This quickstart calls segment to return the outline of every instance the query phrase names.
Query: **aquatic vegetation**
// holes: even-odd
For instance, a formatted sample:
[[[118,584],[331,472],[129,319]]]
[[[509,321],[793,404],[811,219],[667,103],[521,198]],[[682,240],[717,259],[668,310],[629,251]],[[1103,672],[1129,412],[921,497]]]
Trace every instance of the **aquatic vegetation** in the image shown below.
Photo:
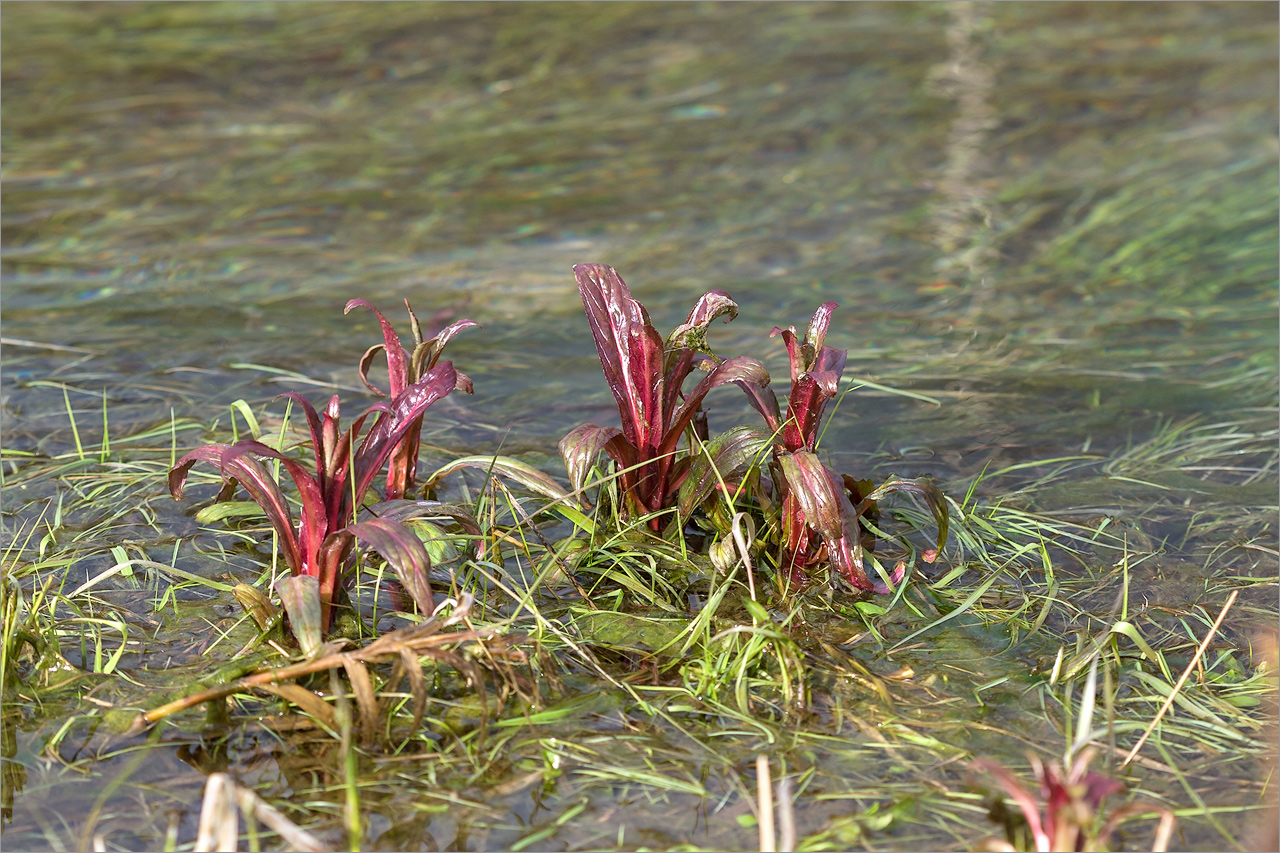
[[[993,842],[988,849],[1014,851],[1018,850],[1051,851],[1093,851],[1105,849],[1111,836],[1122,822],[1138,814],[1153,810],[1161,816],[1153,851],[1165,850],[1173,828],[1174,815],[1165,808],[1152,809],[1138,804],[1131,804],[1115,810],[1102,822],[1102,806],[1107,797],[1125,791],[1125,786],[1117,780],[1087,768],[1097,753],[1088,747],[1079,753],[1066,772],[1056,761],[1046,764],[1033,754],[1028,756],[1039,790],[1038,800],[1010,770],[993,760],[979,759],[971,763],[971,768],[994,777],[1005,792],[1017,805],[1025,821],[1025,830],[1030,832],[1030,838],[1025,837],[1022,827],[1005,815],[1007,842]]]
[[[664,340],[653,326],[645,307],[635,299],[614,268],[593,263],[574,266],[577,283],[607,383],[617,402],[622,429],[588,423],[571,430],[559,444],[574,489],[580,489],[597,455],[603,451],[618,464],[622,511],[630,517],[650,516],[650,528],[660,530],[664,520],[657,513],[670,507],[690,469],[691,455],[678,456],[677,447],[687,428],[699,428],[698,414],[703,400],[710,389],[733,382],[752,395],[767,387],[770,375],[760,362],[750,357],[717,358],[706,345],[707,327],[718,317],[735,318],[738,306],[724,291],[712,290],[700,297],[685,321]],[[706,367],[707,373],[687,395],[681,388],[696,367]]]
[[[450,324],[430,339],[424,339],[420,322],[405,298],[405,306],[410,317],[414,346],[412,352],[407,351],[392,326],[375,306],[363,299],[352,299],[345,305],[344,314],[357,307],[366,307],[375,314],[383,332],[384,342],[370,347],[359,360],[359,372],[362,382],[376,395],[395,399],[410,386],[422,380],[428,371],[436,367],[445,346],[454,335],[467,328],[481,326],[473,320],[465,319]],[[403,498],[413,487],[417,471],[422,415],[416,419],[395,443],[389,456],[385,495],[387,501]],[[379,350],[385,354],[390,390],[382,391],[368,380],[368,371]],[[473,393],[473,382],[464,374],[455,370],[457,387],[469,394]]]
[[[319,655],[287,666],[263,669],[191,693],[136,715],[130,722],[133,730],[138,732],[175,713],[238,693],[247,693],[256,689],[279,694],[335,730],[335,710],[304,688],[281,689],[281,685],[341,666],[351,679],[360,716],[361,738],[366,744],[376,740],[379,720],[386,717],[397,700],[376,697],[368,666],[389,661],[394,665],[383,687],[386,693],[394,693],[407,678],[413,708],[411,731],[417,729],[427,708],[428,690],[422,671],[422,659],[445,663],[464,675],[483,701],[485,691],[484,670],[501,671],[499,663],[524,662],[525,655],[497,630],[466,627],[458,631],[445,630],[460,624],[465,625],[475,599],[465,592],[446,615],[437,613],[421,623],[383,634],[360,648],[343,652],[338,645],[323,646]],[[486,654],[480,663],[458,654],[455,648],[471,643],[483,644]]]
[[[186,454],[169,472],[169,489],[178,500],[191,467],[201,461],[217,465],[226,483],[223,494],[228,497],[239,483],[266,514],[279,539],[281,552],[294,580],[285,583],[298,589],[286,589],[281,595],[300,638],[314,636],[311,617],[304,617],[303,602],[318,601],[318,630],[328,630],[336,594],[348,576],[351,554],[356,541],[372,546],[387,558],[419,608],[430,613],[433,597],[425,574],[430,564],[420,539],[393,519],[376,517],[357,523],[356,513],[393,450],[409,431],[419,428],[424,411],[455,388],[459,379],[450,361],[426,370],[419,381],[406,386],[388,402],[372,405],[343,433],[339,433],[340,403],[337,394],[330,399],[322,418],[307,399],[294,391],[284,395],[299,404],[306,415],[314,451],[314,471],[281,451],[251,438],[231,444],[209,443]],[[302,504],[299,522],[295,530],[289,503],[268,471],[255,457],[278,460],[294,482]],[[364,422],[376,411],[379,415],[356,447]]]
[[[836,303],[827,301],[816,310],[802,339],[794,327],[772,329],[771,337],[781,335],[788,351],[791,379],[786,415],[783,419],[773,394],[752,396],[753,403],[782,442],[775,443],[773,458],[774,481],[781,497],[781,569],[793,585],[804,586],[809,569],[825,558],[855,589],[888,591],[869,580],[863,564],[864,539],[874,548],[874,536],[865,531],[860,519],[877,515],[877,501],[897,491],[921,498],[929,508],[938,526],[937,546],[940,550],[947,537],[948,509],[942,493],[928,477],[911,480],[890,477],[879,485],[839,474],[824,465],[815,453],[825,408],[838,395],[847,353],[824,344]]]

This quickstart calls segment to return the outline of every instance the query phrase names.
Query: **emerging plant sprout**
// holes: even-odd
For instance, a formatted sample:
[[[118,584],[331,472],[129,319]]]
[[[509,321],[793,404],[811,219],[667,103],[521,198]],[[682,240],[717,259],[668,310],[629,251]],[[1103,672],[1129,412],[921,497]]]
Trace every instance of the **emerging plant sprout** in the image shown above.
[[[656,513],[673,505],[680,485],[689,472],[690,456],[677,457],[677,446],[684,431],[693,424],[706,394],[717,386],[734,383],[744,388],[764,389],[770,381],[767,371],[758,360],[744,356],[721,360],[706,347],[706,332],[712,321],[724,315],[729,321],[737,315],[737,305],[724,291],[712,290],[701,296],[685,321],[663,341],[644,307],[632,297],[624,281],[612,267],[596,264],[576,265],[573,269],[607,383],[615,398],[621,418],[622,429],[588,423],[573,429],[559,444],[574,489],[581,489],[595,457],[603,450],[618,464],[622,512],[633,517],[651,515],[650,526],[658,531],[663,521]],[[681,390],[686,379],[700,365],[708,372],[687,395]]]
[[[314,471],[278,450],[253,439],[230,444],[208,444],[187,453],[169,473],[169,488],[177,500],[192,466],[199,460],[217,465],[227,485],[220,496],[229,497],[238,482],[262,508],[279,537],[281,551],[293,578],[314,578],[314,594],[309,582],[291,583],[282,598],[300,641],[314,634],[310,607],[299,607],[314,596],[319,602],[319,630],[329,629],[336,591],[346,582],[352,549],[358,539],[384,555],[422,612],[431,612],[432,596],[427,579],[429,560],[421,542],[411,531],[391,519],[374,518],[357,523],[355,516],[366,494],[394,450],[409,431],[419,429],[423,412],[456,387],[459,378],[448,360],[425,371],[418,381],[404,386],[391,400],[370,406],[343,434],[339,426],[340,408],[338,396],[331,397],[322,419],[308,400],[294,391],[284,395],[300,404],[307,417],[314,453]],[[296,530],[289,505],[274,478],[255,457],[279,460],[297,487],[302,507]],[[377,411],[378,417],[357,447],[356,442],[367,418]]]
[[[753,405],[763,414],[770,429],[781,435],[781,444],[775,444],[773,463],[774,480],[781,497],[782,552],[781,569],[793,584],[805,585],[809,569],[825,557],[855,589],[885,591],[868,579],[864,566],[860,517],[874,511],[877,500],[893,492],[906,492],[925,500],[938,525],[938,549],[946,541],[948,513],[944,497],[930,479],[905,480],[891,477],[874,490],[870,482],[840,475],[821,463],[815,451],[826,403],[838,395],[847,352],[824,345],[836,302],[826,302],[816,310],[802,339],[794,327],[772,329],[771,337],[781,335],[788,351],[792,384],[784,420],[780,415],[774,394],[752,396]]]
[[[1153,809],[1139,804],[1131,804],[1112,811],[1105,822],[1101,820],[1103,802],[1108,796],[1123,792],[1125,787],[1120,781],[1087,769],[1097,752],[1087,747],[1075,759],[1067,771],[1054,761],[1047,765],[1034,755],[1028,755],[1039,789],[1039,799],[1025,788],[1020,780],[1001,764],[986,758],[970,763],[973,769],[993,776],[1004,791],[1017,805],[1025,819],[1030,838],[1026,838],[1019,827],[1006,819],[1006,841],[992,840],[987,849],[1005,851],[1032,850],[1042,853],[1050,851],[1102,851],[1119,824],[1128,818]],[[1161,817],[1153,850],[1165,850],[1173,828],[1174,815],[1165,808],[1155,808]]]
[[[420,381],[429,370],[436,367],[445,346],[452,337],[466,328],[480,326],[474,320],[466,319],[451,324],[429,339],[424,340],[421,326],[408,301],[404,300],[410,319],[415,346],[411,353],[405,349],[394,329],[378,309],[365,299],[352,299],[345,305],[344,314],[357,307],[369,308],[377,317],[384,335],[384,343],[371,346],[360,359],[359,370],[361,380],[375,395],[395,398],[411,385]],[[411,426],[396,443],[389,458],[385,494],[387,500],[401,499],[412,489],[416,477],[422,418],[419,414],[416,424]],[[379,350],[385,352],[390,388],[387,393],[368,381],[368,369]],[[473,393],[472,381],[464,374],[457,371],[457,386],[469,394]]]

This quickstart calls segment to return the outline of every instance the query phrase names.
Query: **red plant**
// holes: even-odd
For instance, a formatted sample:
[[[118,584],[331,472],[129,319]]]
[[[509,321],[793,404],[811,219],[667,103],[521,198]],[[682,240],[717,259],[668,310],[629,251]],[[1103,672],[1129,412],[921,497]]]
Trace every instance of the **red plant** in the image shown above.
[[[362,382],[377,395],[395,398],[411,385],[421,380],[429,370],[435,367],[445,346],[454,335],[468,327],[479,327],[479,323],[466,319],[451,324],[429,339],[424,340],[421,326],[406,298],[405,305],[410,317],[415,346],[411,353],[405,349],[394,329],[378,309],[365,299],[352,299],[347,303],[344,314],[357,307],[367,307],[378,317],[385,343],[372,345],[360,358],[359,371]],[[401,499],[413,487],[417,470],[422,416],[412,425],[395,445],[390,455],[385,494],[387,500]],[[388,392],[381,391],[368,380],[368,370],[379,349],[385,353],[390,387]],[[471,379],[457,371],[457,386],[469,394],[474,393]]]
[[[676,450],[681,436],[694,420],[707,393],[714,387],[734,382],[745,389],[765,389],[770,379],[762,363],[746,356],[720,360],[706,346],[706,332],[713,319],[727,315],[726,323],[737,315],[737,304],[722,290],[709,291],[700,298],[684,323],[675,329],[664,343],[643,306],[632,297],[626,285],[614,269],[602,264],[575,265],[574,272],[607,383],[615,398],[621,418],[621,429],[590,424],[579,426],[563,438],[559,447],[575,489],[581,489],[594,458],[603,450],[617,463],[624,513],[639,517],[669,507],[689,469],[689,458],[677,459]],[[708,372],[686,396],[681,386],[696,366],[708,366]],[[649,523],[656,531],[662,524],[657,515]]]
[[[773,329],[770,337],[781,335],[789,353],[791,385],[785,420],[781,419],[774,395],[752,395],[752,401],[775,433],[781,431],[781,444],[774,447],[774,479],[782,499],[782,569],[793,584],[805,585],[809,568],[826,558],[854,588],[887,592],[887,588],[868,579],[864,567],[860,517],[873,511],[877,500],[893,492],[907,492],[922,498],[929,506],[939,526],[938,547],[946,540],[947,506],[938,488],[928,479],[904,480],[892,477],[873,490],[868,482],[837,474],[822,463],[815,452],[825,405],[837,395],[846,360],[846,351],[824,345],[836,302],[826,302],[815,311],[804,338],[798,337],[795,327]]]
[[[1097,825],[1104,798],[1124,791],[1124,784],[1087,768],[1097,753],[1090,747],[1080,753],[1066,772],[1055,762],[1045,765],[1036,755],[1028,755],[1039,787],[1039,800],[1004,766],[990,759],[979,759],[971,763],[971,768],[992,775],[1008,795],[1018,806],[1026,820],[1035,852],[1102,850],[1113,832],[1123,820],[1149,809],[1135,803],[1114,810],[1102,827]],[[998,849],[1015,850],[1025,846],[1015,827],[1007,826],[1008,843],[998,842]],[[1161,818],[1158,837],[1167,838],[1173,827],[1173,814],[1166,809],[1158,808]],[[1158,842],[1155,849],[1164,849],[1163,844]]]
[[[294,392],[283,395],[298,402],[306,414],[314,450],[314,473],[291,457],[256,440],[243,440],[231,445],[215,443],[202,446],[186,454],[169,473],[169,488],[177,500],[191,468],[199,460],[217,465],[227,485],[222,494],[228,496],[238,482],[262,508],[279,537],[283,557],[292,575],[316,578],[321,611],[320,626],[328,628],[336,590],[344,580],[354,542],[360,539],[380,551],[389,561],[420,608],[429,612],[432,601],[426,575],[429,561],[419,539],[395,521],[377,518],[357,524],[354,519],[365,495],[393,451],[409,431],[417,429],[426,408],[452,391],[459,380],[450,361],[427,370],[419,381],[404,387],[390,402],[377,403],[364,412],[344,434],[339,432],[339,397],[332,397],[322,419],[308,400]],[[300,520],[295,530],[289,505],[275,480],[255,456],[280,460],[297,488],[301,504]],[[357,448],[355,443],[367,418],[376,411],[379,415]]]

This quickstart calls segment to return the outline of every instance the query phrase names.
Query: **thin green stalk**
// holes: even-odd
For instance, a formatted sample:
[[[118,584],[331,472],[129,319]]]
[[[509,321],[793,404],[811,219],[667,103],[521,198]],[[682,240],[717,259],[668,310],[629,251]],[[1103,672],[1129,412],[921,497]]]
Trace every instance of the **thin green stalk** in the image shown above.
[[[70,404],[67,389],[63,386],[63,391],[64,401],[73,434],[74,441],[79,459],[84,461],[85,455],[72,408]]]

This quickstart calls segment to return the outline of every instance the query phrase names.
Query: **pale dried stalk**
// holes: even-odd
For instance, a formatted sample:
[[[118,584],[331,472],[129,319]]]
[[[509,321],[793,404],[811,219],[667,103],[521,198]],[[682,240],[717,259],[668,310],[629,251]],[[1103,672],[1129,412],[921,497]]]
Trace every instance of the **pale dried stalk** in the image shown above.
[[[200,818],[197,838],[194,848],[195,853],[212,853],[218,851],[233,853],[237,850],[239,829],[237,805],[247,820],[257,820],[281,836],[288,849],[316,853],[327,850],[317,837],[300,827],[262,800],[254,791],[237,784],[227,773],[213,773],[207,780]]]
[[[1130,751],[1120,766],[1121,770],[1130,763],[1152,733],[1164,715],[1172,705],[1181,689],[1203,655],[1213,637],[1217,632],[1227,613],[1238,596],[1239,590],[1233,590],[1213,625],[1196,651],[1188,665],[1151,722],[1139,740]]]
[[[759,848],[762,853],[776,853],[776,841],[775,834],[771,774],[768,757],[764,755],[758,755],[756,760],[757,776],[757,791],[759,807]]]

